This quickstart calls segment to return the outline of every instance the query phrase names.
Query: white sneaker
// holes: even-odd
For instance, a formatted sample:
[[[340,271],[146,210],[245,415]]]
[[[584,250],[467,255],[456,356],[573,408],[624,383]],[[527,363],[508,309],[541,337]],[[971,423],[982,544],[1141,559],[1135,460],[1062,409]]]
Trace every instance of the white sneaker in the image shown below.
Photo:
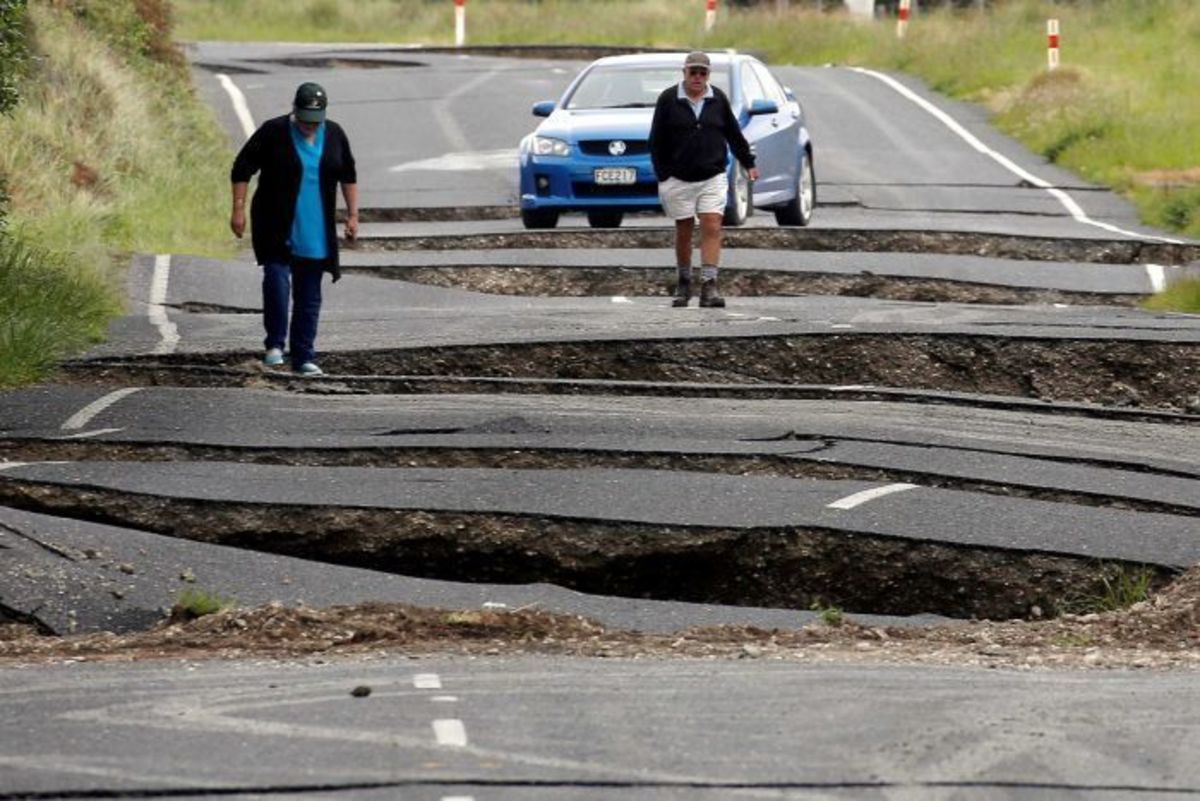
[[[263,364],[266,366],[278,366],[284,363],[284,354],[282,350],[278,348],[268,348],[263,358]]]
[[[313,362],[306,362],[295,368],[294,372],[299,375],[305,377],[312,377],[323,376],[324,374],[323,370]]]

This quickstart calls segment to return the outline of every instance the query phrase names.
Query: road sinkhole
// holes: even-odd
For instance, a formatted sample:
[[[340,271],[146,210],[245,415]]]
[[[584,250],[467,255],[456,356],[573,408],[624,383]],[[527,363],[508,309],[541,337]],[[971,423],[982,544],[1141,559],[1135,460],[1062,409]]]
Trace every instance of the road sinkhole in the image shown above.
[[[263,370],[255,353],[216,353],[90,360],[67,365],[67,375],[75,380],[148,385],[219,386],[278,386],[305,391],[391,393],[480,391],[669,394],[719,394],[722,386],[748,396],[783,397],[841,390],[841,397],[875,398],[884,389],[910,393],[918,401],[923,393],[944,393],[926,401],[971,403],[983,398],[1081,404],[1100,410],[1157,412],[1166,421],[1193,424],[1200,413],[1200,343],[1074,338],[1023,338],[980,335],[862,334],[857,333],[519,343],[332,352],[321,356],[328,379],[297,379]]]
[[[723,270],[720,284],[726,297],[781,297],[811,295],[857,297],[916,302],[944,302],[1003,305],[1053,304],[1133,307],[1146,296],[1137,294],[1093,292],[993,285],[943,279],[884,276],[865,271],[855,274],[738,269]],[[477,265],[429,266],[386,265],[374,267],[345,267],[342,271],[432,286],[503,295],[555,297],[581,297],[615,295],[640,297],[673,295],[675,268],[597,267],[551,267],[527,265]]]
[[[0,502],[16,508],[142,530],[180,538],[426,578],[465,582],[518,583],[546,582],[583,592],[637,598],[804,610],[830,605],[852,613],[898,615],[933,614],[956,618],[1036,618],[1086,610],[1116,584],[1134,577],[1151,589],[1162,588],[1178,573],[1176,567],[1091,559],[1055,553],[1020,551],[876,535],[817,527],[726,528],[715,526],[671,526],[534,515],[293,505],[172,498],[96,487],[62,486],[0,477]]]

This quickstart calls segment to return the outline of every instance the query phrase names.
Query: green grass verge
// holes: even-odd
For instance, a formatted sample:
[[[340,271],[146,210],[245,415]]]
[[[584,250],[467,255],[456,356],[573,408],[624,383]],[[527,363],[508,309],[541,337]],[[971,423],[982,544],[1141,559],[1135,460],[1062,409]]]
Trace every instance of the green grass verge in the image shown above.
[[[150,41],[134,23],[134,0],[83,1],[65,6],[38,3],[29,5],[30,47],[36,57],[20,86],[21,101],[8,115],[0,116],[0,176],[10,197],[7,237],[0,241],[4,305],[0,315],[0,387],[42,379],[58,359],[71,355],[103,335],[107,321],[121,309],[117,300],[131,252],[182,252],[217,255],[233,254],[232,240],[227,231],[229,144],[210,112],[192,93],[187,73],[180,66],[149,58]]]

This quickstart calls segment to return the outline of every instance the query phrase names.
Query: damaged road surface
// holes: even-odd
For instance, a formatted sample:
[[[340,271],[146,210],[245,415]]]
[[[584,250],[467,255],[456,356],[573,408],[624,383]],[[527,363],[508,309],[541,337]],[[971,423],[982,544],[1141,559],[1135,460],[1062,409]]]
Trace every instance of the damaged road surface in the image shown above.
[[[1140,225],[1123,200],[1050,165],[990,130],[978,112],[868,71],[779,67],[811,117],[821,204],[809,229],[782,229],[763,213],[727,235],[722,275],[726,309],[671,308],[670,228],[656,215],[629,216],[619,230],[598,231],[567,215],[557,231],[523,231],[512,184],[516,142],[530,129],[529,104],[558,94],[585,53],[314,46],[193,44],[196,84],[240,145],[246,121],[275,116],[301,76],[324,84],[358,155],[365,226],[340,282],[326,289],[318,348],[325,377],[305,380],[261,365],[260,273],[248,256],[226,261],[177,254],[135,255],[129,268],[129,309],[104,342],[41,384],[0,395],[0,798],[272,796],[486,801],[494,799],[973,798],[1200,795],[1192,680],[1200,645],[1200,318],[1143,309],[1144,298],[1195,270],[1197,244]],[[962,131],[946,125],[913,97],[952,112]]]

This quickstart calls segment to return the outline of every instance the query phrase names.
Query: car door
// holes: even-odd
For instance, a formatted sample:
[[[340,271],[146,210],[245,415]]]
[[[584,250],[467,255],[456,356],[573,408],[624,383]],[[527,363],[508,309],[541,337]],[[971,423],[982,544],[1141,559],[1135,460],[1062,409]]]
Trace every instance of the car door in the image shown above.
[[[751,116],[744,130],[745,137],[753,145],[760,174],[759,180],[754,184],[754,197],[756,204],[773,193],[785,192],[794,180],[795,138],[788,123],[791,119],[780,91],[778,97],[772,96],[764,82],[754,62],[747,60],[740,64],[739,73],[743,99],[747,110],[755,100],[767,100],[775,103],[779,110],[774,113]],[[778,91],[778,85],[772,80],[768,83]]]

